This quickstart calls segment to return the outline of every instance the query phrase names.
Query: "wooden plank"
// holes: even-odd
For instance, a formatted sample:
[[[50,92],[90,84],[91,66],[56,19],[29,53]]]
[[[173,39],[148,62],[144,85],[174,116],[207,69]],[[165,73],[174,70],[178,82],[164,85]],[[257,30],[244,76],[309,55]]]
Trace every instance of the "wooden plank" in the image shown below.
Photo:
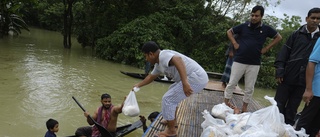
[[[207,90],[218,91],[222,91],[223,93],[225,89],[222,85],[222,82],[213,80],[210,80],[204,89]],[[244,95],[244,94],[242,90],[239,86],[236,86],[236,88],[234,92],[234,94],[243,95]]]
[[[223,74],[222,73],[212,72],[208,72],[207,70],[207,73],[208,77],[217,79],[221,79],[221,78]]]
[[[195,94],[182,101],[178,106],[177,111],[177,122],[178,126],[177,133],[178,137],[199,137],[201,134],[203,130],[201,126],[201,124],[204,120],[202,113],[206,108],[210,113],[213,107],[213,106],[219,104],[223,102],[223,92],[218,91],[214,91],[204,90],[203,91],[197,94]],[[166,127],[159,122],[163,119],[162,114],[160,114],[154,123],[151,124],[146,132],[143,136],[144,137],[153,137],[155,133],[162,131],[166,128]],[[248,111],[250,112],[254,112],[254,111],[262,108],[262,107],[257,101],[253,100],[252,101],[248,107]],[[241,107],[242,103],[242,100],[243,96],[241,95],[234,95],[232,99],[231,100],[237,107]]]

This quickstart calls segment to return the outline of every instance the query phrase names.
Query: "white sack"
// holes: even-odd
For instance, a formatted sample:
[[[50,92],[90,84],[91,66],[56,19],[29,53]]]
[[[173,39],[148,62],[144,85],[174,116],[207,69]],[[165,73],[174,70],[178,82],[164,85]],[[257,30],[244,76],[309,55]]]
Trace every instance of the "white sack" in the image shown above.
[[[211,111],[211,113],[214,117],[219,118],[225,120],[226,116],[229,114],[233,114],[234,112],[234,110],[226,105],[225,103],[220,103],[222,104],[218,104],[213,107]]]
[[[130,92],[126,99],[124,103],[124,105],[122,109],[123,114],[127,116],[134,117],[139,115],[140,111],[137,101],[135,94],[135,92],[131,91]]]

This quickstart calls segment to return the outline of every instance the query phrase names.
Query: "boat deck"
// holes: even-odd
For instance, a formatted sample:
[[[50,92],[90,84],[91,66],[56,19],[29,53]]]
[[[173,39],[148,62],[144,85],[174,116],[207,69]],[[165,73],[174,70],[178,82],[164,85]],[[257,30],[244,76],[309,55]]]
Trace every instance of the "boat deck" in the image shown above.
[[[225,88],[222,86],[222,82],[214,80],[209,80],[208,84],[207,85],[204,89],[206,90],[215,91],[220,91],[224,92]],[[239,86],[236,86],[236,88],[234,92],[234,94],[243,95],[244,95],[243,91],[242,90]]]
[[[184,100],[179,104],[177,112],[177,122],[178,126],[177,131],[177,136],[180,137],[200,137],[203,130],[201,127],[201,124],[204,120],[202,113],[205,109],[211,112],[212,107],[223,102],[223,92],[218,91],[214,91],[204,90],[202,92],[193,95]],[[143,136],[144,137],[152,137],[157,133],[164,130],[165,126],[159,122],[163,119],[161,113],[156,120],[148,127],[148,129]],[[232,103],[238,107],[242,107],[242,97],[244,96],[240,95],[234,94],[232,99],[231,100]],[[261,108],[263,107],[260,104],[254,100],[252,100],[248,107],[248,111],[252,112]]]

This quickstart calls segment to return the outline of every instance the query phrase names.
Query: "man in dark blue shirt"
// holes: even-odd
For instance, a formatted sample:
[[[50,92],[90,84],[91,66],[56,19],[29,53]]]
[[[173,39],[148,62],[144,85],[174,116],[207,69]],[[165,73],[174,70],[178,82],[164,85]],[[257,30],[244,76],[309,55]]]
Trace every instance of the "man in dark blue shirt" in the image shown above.
[[[264,8],[261,6],[256,6],[252,9],[250,22],[247,22],[236,26],[228,30],[227,33],[229,39],[233,45],[236,52],[234,56],[234,61],[231,69],[231,73],[229,82],[225,90],[224,95],[225,99],[224,100],[225,104],[233,108],[235,107],[228,101],[232,98],[232,95],[239,80],[244,74],[245,80],[245,85],[242,112],[247,112],[247,108],[248,104],[251,100],[254,91],[254,87],[260,67],[261,61],[261,54],[265,53],[275,45],[282,39],[281,35],[274,29],[271,27],[262,23],[262,18],[264,14]],[[274,38],[267,46],[263,47],[264,43],[265,43],[267,38]],[[237,39],[233,38],[236,33],[238,35]]]

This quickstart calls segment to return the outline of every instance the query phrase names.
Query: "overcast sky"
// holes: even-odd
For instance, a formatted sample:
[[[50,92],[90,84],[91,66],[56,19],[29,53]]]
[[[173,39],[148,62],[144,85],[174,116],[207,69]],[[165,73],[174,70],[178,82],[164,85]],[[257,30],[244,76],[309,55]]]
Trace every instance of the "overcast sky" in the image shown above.
[[[305,24],[305,18],[307,15],[308,11],[312,8],[316,7],[320,7],[320,0],[282,0],[281,4],[276,7],[273,6],[267,7],[266,6],[265,13],[266,14],[275,16],[279,18],[283,18],[284,17],[283,14],[285,13],[291,17],[293,15],[300,16],[302,20],[302,23],[300,24]],[[276,1],[274,0],[273,0],[271,1]]]

